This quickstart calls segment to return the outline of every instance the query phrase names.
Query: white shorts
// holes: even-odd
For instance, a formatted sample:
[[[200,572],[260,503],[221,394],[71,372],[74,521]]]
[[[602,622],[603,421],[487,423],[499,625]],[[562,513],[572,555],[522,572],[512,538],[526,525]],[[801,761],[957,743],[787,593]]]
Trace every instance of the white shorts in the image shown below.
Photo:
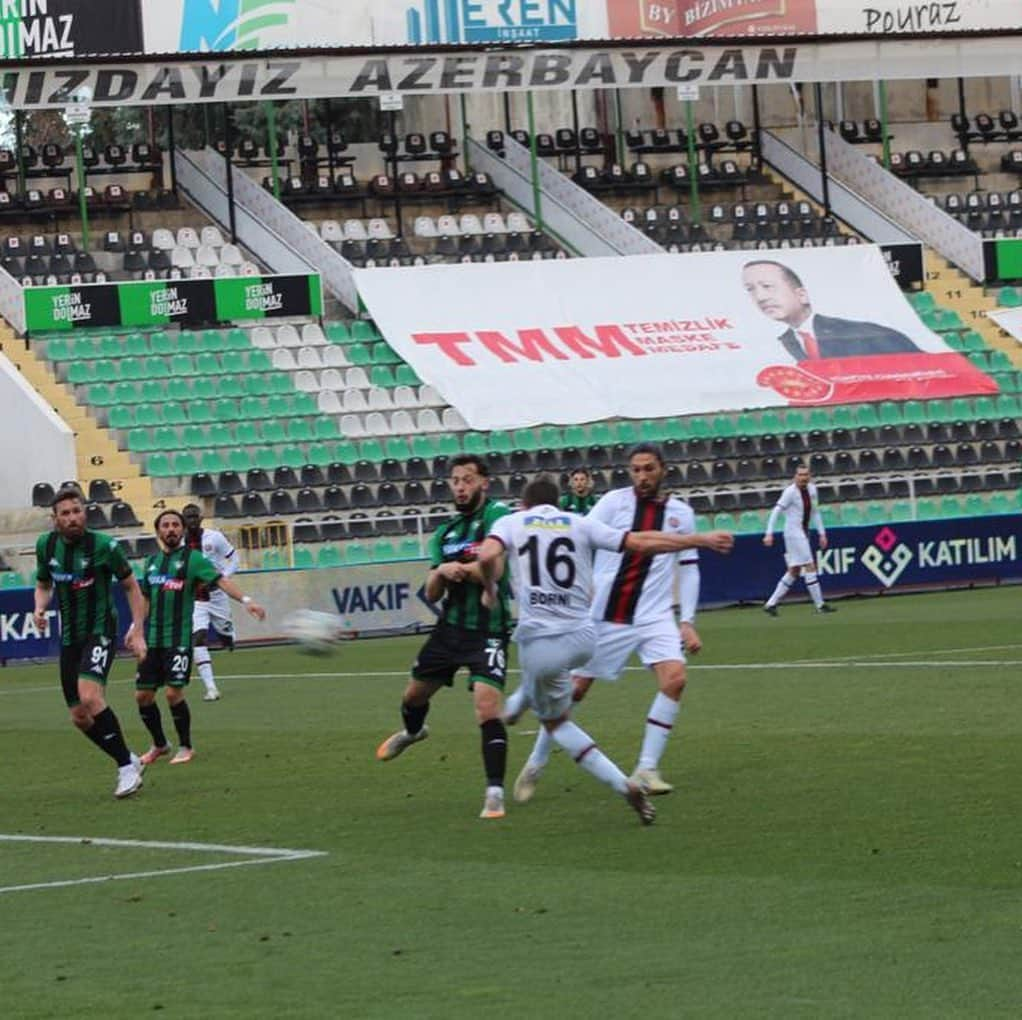
[[[785,562],[788,567],[801,566],[812,563],[814,559],[808,535],[802,532],[790,534],[785,533]]]
[[[522,686],[527,704],[531,706],[540,720],[556,720],[567,714],[572,704],[571,670],[587,662],[592,655],[596,644],[595,627],[589,626],[567,634],[545,637],[527,638],[519,643],[519,661],[522,672]]]
[[[678,625],[671,616],[639,625],[613,623],[602,621],[596,623],[597,647],[590,661],[575,671],[580,675],[615,681],[624,669],[631,654],[636,651],[643,665],[649,667],[662,661],[686,661]]]
[[[211,624],[218,634],[229,637],[234,635],[234,627],[231,615],[230,600],[227,594],[217,588],[210,592],[208,600],[196,600],[193,609],[193,633],[205,633]]]

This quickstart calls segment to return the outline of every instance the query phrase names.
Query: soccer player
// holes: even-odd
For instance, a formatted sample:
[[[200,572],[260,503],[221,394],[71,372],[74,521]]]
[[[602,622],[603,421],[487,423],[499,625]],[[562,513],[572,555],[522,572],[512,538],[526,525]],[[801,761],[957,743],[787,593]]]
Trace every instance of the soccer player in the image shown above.
[[[497,519],[510,512],[508,507],[487,497],[488,467],[480,457],[468,453],[452,458],[450,481],[456,515],[437,529],[430,543],[431,565],[425,587],[426,598],[433,603],[443,598],[440,619],[415,661],[400,707],[404,727],[384,740],[375,751],[377,760],[390,761],[429,735],[425,722],[432,696],[444,686],[452,687],[454,676],[462,666],[469,671],[468,683],[482,737],[482,760],[487,781],[481,818],[504,818],[504,785],[507,751],[507,732],[501,716],[510,620],[507,580],[500,581],[498,600],[490,607],[482,606],[482,577],[475,553]]]
[[[229,598],[222,588],[207,589],[201,588],[197,591],[192,620],[194,661],[196,669],[204,688],[203,701],[217,701],[221,696],[215,681],[210,651],[207,644],[209,628],[211,624],[224,646],[234,650],[234,631]],[[185,524],[185,543],[189,548],[201,550],[203,556],[216,566],[222,577],[230,577],[236,572],[238,565],[236,550],[222,533],[214,528],[202,528],[202,514],[199,506],[193,503],[183,507],[182,514]]]
[[[585,516],[596,503],[598,498],[593,491],[593,481],[591,473],[588,468],[583,467],[573,470],[569,477],[569,491],[560,496],[559,507]]]
[[[645,825],[654,822],[656,812],[639,781],[631,780],[599,750],[589,734],[568,719],[573,695],[569,671],[588,662],[596,648],[596,630],[591,614],[593,552],[597,549],[616,554],[626,551],[637,558],[657,553],[675,553],[700,545],[728,547],[730,538],[721,532],[701,536],[650,531],[637,532],[607,526],[595,517],[583,517],[555,506],[557,487],[550,479],[540,478],[528,484],[523,492],[523,510],[498,519],[477,554],[486,584],[486,602],[496,596],[493,581],[503,574],[505,560],[510,562],[519,611],[515,639],[518,644],[525,701],[531,705],[552,739],[572,756],[575,762],[625,797]]]
[[[685,640],[697,648],[700,642],[692,624],[698,599],[699,572],[696,548],[703,546],[726,554],[734,543],[731,535],[721,531],[713,544],[698,542],[681,554],[660,554],[647,559],[631,552],[615,553],[602,551],[597,554],[594,571],[596,591],[592,612],[597,634],[597,647],[593,658],[574,674],[575,700],[581,700],[596,677],[617,680],[633,651],[656,676],[658,690],[647,715],[637,766],[632,776],[651,795],[667,794],[674,788],[660,776],[659,764],[678,713],[686,681]],[[612,527],[695,536],[695,518],[690,506],[672,496],[660,495],[665,468],[662,452],[654,443],[639,443],[629,452],[630,487],[613,490],[601,497],[589,516]],[[530,799],[553,748],[553,741],[541,729],[533,749],[514,785],[514,798],[522,803]],[[673,597],[675,569],[680,562],[681,629],[674,616]],[[511,720],[518,710],[517,691],[504,718]]]
[[[173,750],[164,733],[160,711],[155,699],[156,691],[163,686],[179,742],[179,750],[170,760],[171,765],[188,764],[193,758],[190,710],[185,697],[185,689],[189,683],[192,661],[192,623],[195,598],[202,586],[221,589],[231,598],[244,604],[248,612],[259,620],[265,619],[265,610],[242,591],[197,550],[189,547],[184,540],[185,522],[181,512],[167,509],[157,516],[154,527],[161,550],[147,559],[143,569],[142,592],[145,599],[148,652],[140,659],[136,680],[136,700],[141,718],[154,741],[141,760],[147,766]]]
[[[144,614],[143,597],[123,550],[114,538],[87,529],[84,497],[77,488],[61,488],[52,499],[53,530],[39,536],[36,545],[37,568],[34,601],[34,623],[39,633],[46,633],[48,607],[56,588],[61,634],[60,676],[63,693],[73,725],[117,763],[118,773],[114,796],[119,799],[133,795],[142,787],[142,764],[128,749],[117,717],[105,701],[105,688],[113,661],[117,638],[117,615],[113,598],[113,578],[119,580],[127,598],[136,632],[126,640],[126,646],[137,655],[145,654],[145,641],[140,629]]]
[[[784,532],[786,570],[763,608],[770,616],[777,617],[777,605],[801,576],[818,613],[831,613],[837,611],[824,601],[809,536],[810,523],[816,528],[820,548],[826,550],[828,541],[821,517],[817,487],[811,480],[809,468],[804,465],[798,465],[792,483],[786,487],[771,512],[763,540],[765,547],[772,547],[777,519],[782,513],[785,519]]]

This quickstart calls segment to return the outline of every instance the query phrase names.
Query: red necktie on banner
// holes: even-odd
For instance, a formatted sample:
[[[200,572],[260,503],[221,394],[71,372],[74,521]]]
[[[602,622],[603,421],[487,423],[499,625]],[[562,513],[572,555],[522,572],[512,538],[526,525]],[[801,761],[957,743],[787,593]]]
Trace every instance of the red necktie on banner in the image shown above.
[[[798,330],[797,334],[801,341],[809,359],[819,359],[820,355],[818,343],[813,333],[807,330]]]

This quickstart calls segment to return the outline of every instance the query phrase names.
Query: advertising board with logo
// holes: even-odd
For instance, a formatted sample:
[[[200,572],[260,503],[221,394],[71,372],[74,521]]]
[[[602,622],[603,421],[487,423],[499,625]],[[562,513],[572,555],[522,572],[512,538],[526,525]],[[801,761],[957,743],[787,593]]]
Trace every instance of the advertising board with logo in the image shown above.
[[[104,0],[21,0],[17,2],[4,1],[0,6],[0,59],[11,60],[44,57],[72,57],[78,55],[138,54],[143,51],[142,20],[137,0],[119,0],[115,4]]]
[[[972,518],[884,524],[850,528],[828,529],[829,546],[817,556],[821,581],[827,595],[856,593],[873,594],[894,590],[1022,580],[1022,514]],[[702,602],[711,605],[764,601],[774,587],[784,567],[780,536],[772,549],[762,546],[761,536],[739,535],[732,556],[702,560]]]
[[[198,280],[139,281],[122,283],[26,287],[24,291],[26,329],[30,333],[102,326],[155,326],[173,323],[188,325],[282,316],[323,314],[320,277],[314,274],[307,276],[261,276]]]
[[[359,294],[391,346],[476,429],[499,429],[600,420],[613,417],[648,418],[776,406],[815,406],[862,401],[919,399],[997,393],[997,384],[921,322],[894,282],[879,248],[867,245],[805,250],[646,255],[539,262],[491,263],[354,271]],[[425,288],[433,297],[427,307],[418,298]]]

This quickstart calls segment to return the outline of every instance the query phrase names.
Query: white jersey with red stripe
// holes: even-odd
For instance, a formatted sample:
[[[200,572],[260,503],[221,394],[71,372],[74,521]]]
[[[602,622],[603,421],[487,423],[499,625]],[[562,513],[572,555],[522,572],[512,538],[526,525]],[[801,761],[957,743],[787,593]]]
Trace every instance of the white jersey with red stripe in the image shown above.
[[[697,563],[698,551],[691,548],[680,553],[663,553],[650,557],[641,557],[634,554],[602,551],[597,553],[594,568],[596,592],[593,602],[593,620],[630,624],[640,624],[673,617],[676,567],[678,563]],[[630,531],[660,531],[676,534],[694,534],[696,530],[695,516],[690,506],[674,496],[657,499],[639,499],[633,487],[608,491],[587,515],[613,528]]]
[[[500,517],[491,527],[489,535],[502,542],[511,571],[518,608],[517,640],[559,636],[576,632],[590,624],[593,588],[592,571],[593,553],[597,550],[620,550],[629,530],[610,527],[598,520],[586,517],[549,505],[541,505]]]
[[[799,487],[793,483],[785,488],[771,512],[767,527],[767,533],[773,533],[779,515],[784,515],[784,534],[787,539],[806,536],[810,523],[821,534],[825,533],[822,521],[817,486],[811,482],[807,485],[808,507]]]

